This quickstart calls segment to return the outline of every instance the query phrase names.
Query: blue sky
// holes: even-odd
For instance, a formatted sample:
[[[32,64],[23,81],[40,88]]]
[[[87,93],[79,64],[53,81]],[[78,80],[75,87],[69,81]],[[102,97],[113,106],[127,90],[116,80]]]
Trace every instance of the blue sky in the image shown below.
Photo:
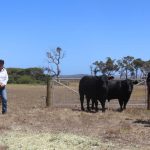
[[[150,59],[149,51],[150,51],[150,0],[4,0],[0,0],[0,57],[5,60],[5,67],[19,67],[23,68],[32,67],[42,67],[47,66],[46,56],[46,52],[60,46],[66,54],[61,64],[62,74],[73,74],[84,73],[89,74],[90,72],[89,66],[96,60],[104,60],[108,57],[112,57],[114,59],[119,59],[125,56],[129,55],[146,60]]]

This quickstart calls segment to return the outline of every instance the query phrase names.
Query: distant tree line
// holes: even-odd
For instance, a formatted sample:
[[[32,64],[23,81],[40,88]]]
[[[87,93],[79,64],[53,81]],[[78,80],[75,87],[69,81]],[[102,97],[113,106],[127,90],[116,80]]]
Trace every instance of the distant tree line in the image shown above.
[[[132,56],[127,56],[117,60],[115,59],[110,58],[112,57],[108,57],[107,56],[106,61],[97,61],[93,62],[91,66],[90,67],[91,73],[92,75],[105,74],[109,76],[114,76],[116,75],[120,77],[121,78],[127,78],[138,79],[145,78],[145,76],[150,70],[150,60],[146,61],[145,61],[140,58],[135,58]]]
[[[27,69],[19,68],[7,68],[8,76],[9,74],[9,79],[8,83],[19,84],[46,84],[48,80],[49,80],[54,77],[56,77],[58,81],[61,71],[60,67],[61,59],[65,58],[64,57],[64,53],[63,50],[59,47],[57,47],[57,48],[46,53],[48,65],[47,67],[41,68],[36,67],[32,68],[25,68]]]
[[[34,67],[36,68],[28,68],[24,69],[20,68],[7,68],[7,71],[9,75],[9,79],[8,83],[19,84],[45,84],[46,82],[47,76],[48,75],[44,74],[44,69],[42,68],[38,68]]]

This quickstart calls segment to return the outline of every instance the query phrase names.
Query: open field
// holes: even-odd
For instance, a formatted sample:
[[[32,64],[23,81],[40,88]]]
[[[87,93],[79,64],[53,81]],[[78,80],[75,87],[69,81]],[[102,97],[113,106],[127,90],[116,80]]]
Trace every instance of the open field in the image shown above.
[[[53,96],[57,101],[54,99],[52,108],[45,108],[45,104],[46,86],[38,85],[8,85],[8,114],[4,115],[0,115],[0,130],[1,134],[0,139],[0,150],[10,149],[11,150],[26,150],[30,149],[47,150],[51,149],[60,150],[108,150],[119,150],[117,149],[126,150],[142,150],[140,149],[149,150],[150,148],[150,111],[146,110],[143,105],[139,106],[127,106],[127,110],[121,113],[116,110],[119,106],[116,101],[116,105],[112,105],[108,111],[107,109],[105,114],[100,111],[97,113],[92,113],[84,112],[80,111],[80,105],[79,100],[77,94],[73,96],[70,92],[66,93],[66,91],[59,86],[56,86]],[[142,86],[139,86],[132,96],[134,100],[133,103],[140,100],[139,96],[144,104],[145,101],[143,95],[144,91]],[[77,90],[77,86],[73,85],[69,87]],[[61,97],[63,99],[61,102]]]

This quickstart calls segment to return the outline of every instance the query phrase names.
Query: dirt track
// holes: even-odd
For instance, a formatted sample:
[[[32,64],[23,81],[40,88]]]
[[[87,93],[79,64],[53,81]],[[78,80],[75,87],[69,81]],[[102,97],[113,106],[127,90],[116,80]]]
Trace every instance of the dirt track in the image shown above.
[[[34,133],[70,133],[81,136],[87,136],[93,138],[99,139],[106,144],[110,142],[114,144],[116,149],[120,148],[121,149],[150,149],[150,112],[142,108],[128,108],[123,112],[118,112],[117,109],[106,110],[106,113],[102,113],[100,110],[98,113],[92,113],[84,112],[80,111],[79,105],[75,105],[75,107],[69,108],[62,107],[62,108],[57,107],[49,108],[45,108],[45,99],[42,97],[45,96],[46,86],[39,86],[17,85],[8,85],[8,114],[4,115],[0,115],[0,133],[6,134],[15,132],[20,133]]]

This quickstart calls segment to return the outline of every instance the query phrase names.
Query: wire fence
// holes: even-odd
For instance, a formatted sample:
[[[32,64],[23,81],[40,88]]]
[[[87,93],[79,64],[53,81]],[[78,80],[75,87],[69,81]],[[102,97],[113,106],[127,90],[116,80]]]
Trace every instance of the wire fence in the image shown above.
[[[79,105],[80,100],[79,102],[78,86],[78,82],[76,83],[67,85],[61,82],[59,82],[55,80],[51,81],[53,82],[52,97],[52,105],[56,107],[78,107]]]
[[[79,80],[70,80],[64,81],[62,80],[58,82],[57,80],[53,80],[52,97],[52,106],[57,107],[63,107],[76,108],[80,108],[80,103],[78,89],[79,84]],[[129,101],[127,105],[127,107],[142,107],[146,108],[147,103],[146,98],[147,100],[147,92],[146,81],[144,80],[142,81],[136,85],[134,85],[133,91]],[[109,107],[119,107],[119,105],[118,100],[111,100],[109,103]],[[85,99],[84,105],[86,106],[86,101]],[[107,108],[107,104],[106,102],[106,106]]]

